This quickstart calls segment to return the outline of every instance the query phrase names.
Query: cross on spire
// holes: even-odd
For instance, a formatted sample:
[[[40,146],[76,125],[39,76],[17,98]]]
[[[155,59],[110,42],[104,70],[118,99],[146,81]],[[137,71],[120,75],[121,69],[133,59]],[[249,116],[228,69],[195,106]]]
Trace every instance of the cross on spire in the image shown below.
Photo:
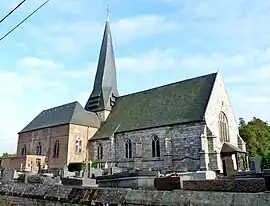
[[[106,21],[109,22],[109,16],[110,12],[109,5],[107,5],[106,16]]]

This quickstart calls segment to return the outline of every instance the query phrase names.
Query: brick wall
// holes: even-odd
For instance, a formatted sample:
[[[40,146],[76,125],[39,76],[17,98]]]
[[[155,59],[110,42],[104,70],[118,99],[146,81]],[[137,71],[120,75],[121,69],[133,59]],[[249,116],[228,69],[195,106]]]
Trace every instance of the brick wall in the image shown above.
[[[97,130],[98,129],[94,128],[78,125],[71,124],[69,128],[69,132],[68,151],[68,156],[67,161],[68,163],[73,162],[80,162],[85,161],[87,156],[88,156],[87,152],[89,151],[87,149],[88,145],[88,141],[94,134]],[[82,152],[76,152],[76,139],[77,137],[81,137],[83,141],[83,147]]]
[[[87,155],[87,151],[88,142],[89,138],[93,136],[97,129],[84,126],[69,124],[54,127],[37,130],[19,134],[17,148],[17,156],[21,156],[22,149],[26,144],[26,150],[27,154],[36,154],[37,147],[40,141],[42,147],[41,154],[48,157],[48,161],[49,169],[61,169],[66,165],[71,162],[80,162],[85,160]],[[81,153],[76,153],[75,149],[76,145],[76,137],[81,136],[83,140],[83,149]],[[59,141],[59,157],[53,157],[53,153],[54,147],[56,141]]]

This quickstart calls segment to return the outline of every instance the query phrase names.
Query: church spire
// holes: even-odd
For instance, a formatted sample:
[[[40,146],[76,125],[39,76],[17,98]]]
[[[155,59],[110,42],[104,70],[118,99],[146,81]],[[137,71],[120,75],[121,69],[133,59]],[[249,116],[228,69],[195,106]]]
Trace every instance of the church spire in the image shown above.
[[[117,96],[119,96],[117,86],[115,60],[112,41],[111,33],[110,29],[110,25],[108,21],[108,12],[107,14],[107,18],[104,31],[102,43],[100,51],[98,63],[94,84],[92,92],[85,106],[85,110],[93,112],[106,112],[104,111],[110,112],[115,102]]]

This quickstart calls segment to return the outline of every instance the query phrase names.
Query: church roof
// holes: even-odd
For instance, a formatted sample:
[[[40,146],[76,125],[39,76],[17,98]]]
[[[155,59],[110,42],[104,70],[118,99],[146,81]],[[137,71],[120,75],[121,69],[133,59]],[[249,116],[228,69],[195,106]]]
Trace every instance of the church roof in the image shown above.
[[[92,140],[103,139],[110,137],[113,133],[117,133],[137,130],[169,125],[177,124],[200,121],[203,121],[206,108],[210,97],[217,73],[214,73],[182,81],[140,92],[123,96],[117,98],[114,106],[106,121],[103,123],[101,127],[93,137]]]
[[[235,146],[227,142],[224,142],[223,147],[222,145],[221,153],[234,153],[238,152],[241,153],[246,153],[246,152]]]
[[[95,113],[85,111],[84,109],[79,102],[75,101],[70,103],[58,106],[50,109],[44,110],[38,115],[24,128],[18,133],[21,133],[31,131],[44,128],[71,123],[72,124],[82,125],[96,127],[94,128],[99,128],[100,124],[100,120],[99,119]]]

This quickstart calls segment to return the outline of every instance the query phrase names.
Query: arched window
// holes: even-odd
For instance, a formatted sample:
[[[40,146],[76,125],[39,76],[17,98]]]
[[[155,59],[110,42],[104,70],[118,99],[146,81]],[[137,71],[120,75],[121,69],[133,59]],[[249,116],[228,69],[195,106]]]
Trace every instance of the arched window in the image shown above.
[[[41,153],[42,149],[41,142],[39,142],[37,147],[36,150],[36,155],[41,155],[42,151]]]
[[[54,146],[53,154],[53,158],[58,158],[59,156],[59,148],[60,144],[59,146],[59,140],[56,140]]]
[[[97,151],[97,159],[103,159],[103,148],[101,144],[98,144]]]
[[[21,155],[26,155],[26,146],[25,143],[21,151]]]
[[[83,140],[81,136],[78,136],[76,139],[76,153],[81,153],[82,152],[83,144]]]
[[[222,111],[219,115],[219,122],[218,120],[219,126],[219,131],[220,141],[224,142],[228,142],[230,141],[229,134],[229,130],[228,121],[226,116]]]
[[[132,144],[130,140],[128,140],[125,142],[125,146],[126,158],[132,158]]]
[[[155,135],[152,139],[152,157],[160,157],[160,142],[158,137],[156,136]]]

